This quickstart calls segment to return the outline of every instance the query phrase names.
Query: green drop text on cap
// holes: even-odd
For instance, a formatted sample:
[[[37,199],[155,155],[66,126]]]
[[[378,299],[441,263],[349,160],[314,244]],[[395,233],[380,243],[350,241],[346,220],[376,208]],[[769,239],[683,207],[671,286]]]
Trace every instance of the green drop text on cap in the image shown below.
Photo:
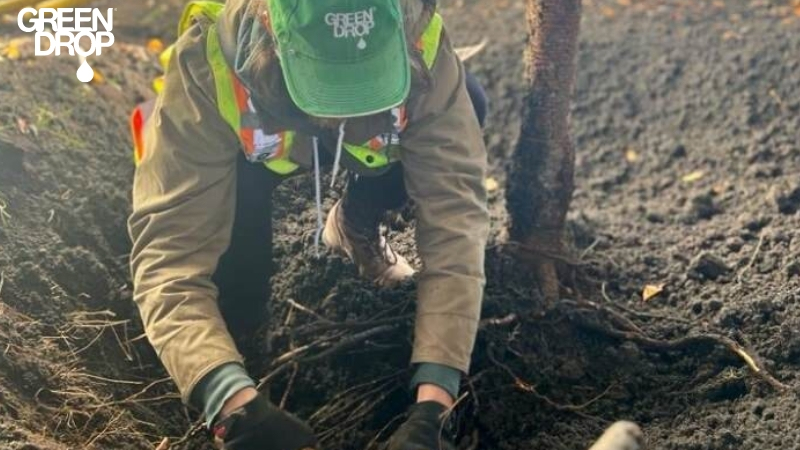
[[[402,13],[398,0],[267,0],[269,14],[288,91],[295,104],[306,113],[314,116],[339,118],[364,116],[388,110],[403,103],[410,90],[410,72]]]

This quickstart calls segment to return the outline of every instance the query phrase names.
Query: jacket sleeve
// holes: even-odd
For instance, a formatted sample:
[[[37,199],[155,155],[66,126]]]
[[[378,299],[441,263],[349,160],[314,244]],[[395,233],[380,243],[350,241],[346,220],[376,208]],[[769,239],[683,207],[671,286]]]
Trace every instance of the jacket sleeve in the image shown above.
[[[128,225],[132,240],[131,267],[134,286],[134,300],[139,308],[148,338],[186,400],[192,388],[202,376],[221,364],[241,360],[222,318],[217,303],[217,290],[211,279],[220,257],[229,245],[235,207],[236,165],[238,139],[221,117],[215,104],[214,82],[205,54],[206,32],[196,25],[182,36],[166,74],[165,87],[146,126],[144,141],[145,154],[135,173],[133,192],[133,209]]]
[[[487,165],[483,137],[465,86],[464,68],[444,35],[432,72],[432,84],[427,91],[409,103],[410,124],[402,137],[401,163],[404,167],[406,188],[417,209],[417,247],[424,266],[419,278],[413,363],[431,362],[446,365],[467,373],[477,330],[485,281],[484,268],[485,249],[489,227],[489,219],[484,181]]]

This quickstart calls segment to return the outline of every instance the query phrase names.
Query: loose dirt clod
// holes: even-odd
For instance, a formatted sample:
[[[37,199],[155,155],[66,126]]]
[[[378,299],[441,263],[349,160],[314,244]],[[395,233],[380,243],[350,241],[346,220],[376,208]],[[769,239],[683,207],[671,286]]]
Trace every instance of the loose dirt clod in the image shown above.
[[[730,273],[732,269],[728,266],[726,262],[719,257],[710,253],[705,252],[698,255],[690,264],[690,275],[702,279],[715,280],[724,275]]]
[[[788,215],[795,214],[800,208],[800,185],[796,185],[779,192],[775,197],[775,201],[778,207],[780,213]]]

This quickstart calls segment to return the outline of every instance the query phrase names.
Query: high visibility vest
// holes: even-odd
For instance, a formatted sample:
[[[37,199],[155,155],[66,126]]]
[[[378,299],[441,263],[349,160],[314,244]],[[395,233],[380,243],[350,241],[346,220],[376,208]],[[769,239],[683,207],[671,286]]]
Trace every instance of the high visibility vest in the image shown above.
[[[190,2],[185,9],[179,24],[179,36],[200,18],[213,23],[207,32],[206,55],[215,81],[217,104],[220,115],[238,136],[243,151],[250,162],[264,163],[265,167],[280,175],[290,175],[301,167],[290,159],[295,136],[295,131],[285,131],[274,134],[266,134],[260,124],[260,120],[248,90],[228,64],[222,50],[215,22],[223,10],[224,4],[212,0]],[[381,172],[397,159],[400,146],[400,135],[407,125],[405,105],[392,109],[393,127],[391,133],[381,134],[360,145],[344,143],[342,148],[368,172]],[[416,45],[428,69],[434,65],[441,41],[443,21],[439,14],[435,13]],[[143,130],[152,109],[152,104],[143,104],[136,108],[130,118],[135,151],[135,160],[137,165],[144,155]],[[160,64],[166,69],[174,51],[174,43],[160,55]],[[154,81],[153,89],[159,94],[163,89],[163,76]]]

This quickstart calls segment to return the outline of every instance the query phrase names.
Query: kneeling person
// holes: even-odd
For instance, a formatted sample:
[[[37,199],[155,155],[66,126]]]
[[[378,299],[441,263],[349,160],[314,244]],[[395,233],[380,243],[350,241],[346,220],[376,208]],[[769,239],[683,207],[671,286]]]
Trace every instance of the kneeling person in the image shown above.
[[[297,450],[318,445],[307,425],[278,409],[257,392],[229,330],[242,335],[254,330],[262,315],[252,313],[267,300],[271,239],[271,191],[281,180],[306,168],[314,171],[321,206],[320,166],[332,162],[334,177],[341,166],[352,172],[343,199],[334,206],[317,237],[355,262],[361,274],[384,286],[399,282],[415,273],[407,261],[389,246],[378,227],[384,212],[403,206],[409,198],[416,203],[418,251],[424,266],[419,275],[412,362],[416,367],[413,383],[417,402],[389,445],[394,450],[439,447],[443,416],[458,394],[461,375],[468,372],[480,311],[484,281],[483,262],[489,223],[484,185],[486,155],[476,111],[486,110],[481,91],[465,73],[430,2],[416,0],[229,0],[222,9],[210,7],[182,34],[166,73],[164,88],[144,128],[133,191],[133,211],[129,223],[134,294],[149,339],[186,401],[200,407],[216,437],[229,449]]]

